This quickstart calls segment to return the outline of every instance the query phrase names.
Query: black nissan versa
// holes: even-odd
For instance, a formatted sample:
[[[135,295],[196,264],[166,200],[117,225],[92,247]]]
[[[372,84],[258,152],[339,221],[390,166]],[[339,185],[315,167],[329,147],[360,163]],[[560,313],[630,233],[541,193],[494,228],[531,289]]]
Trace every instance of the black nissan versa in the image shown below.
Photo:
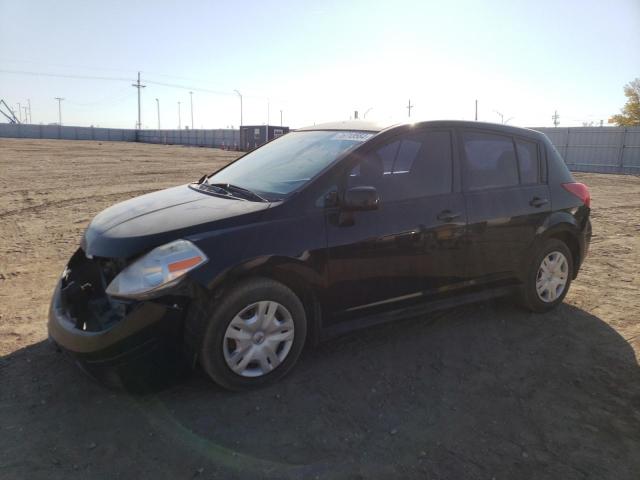
[[[529,310],[543,313],[562,302],[587,253],[591,235],[589,190],[575,182],[559,154],[543,134],[531,130],[476,122],[436,121],[382,128],[374,124],[356,121],[321,125],[297,130],[269,143],[196,182],[145,195],[109,207],[94,218],[58,282],[50,309],[49,338],[95,376],[117,384],[128,369],[150,364],[151,369],[186,358],[190,365],[200,364],[213,381],[229,389],[242,390],[271,383],[293,368],[304,345],[348,330],[407,316],[417,317],[433,309],[512,294]]]

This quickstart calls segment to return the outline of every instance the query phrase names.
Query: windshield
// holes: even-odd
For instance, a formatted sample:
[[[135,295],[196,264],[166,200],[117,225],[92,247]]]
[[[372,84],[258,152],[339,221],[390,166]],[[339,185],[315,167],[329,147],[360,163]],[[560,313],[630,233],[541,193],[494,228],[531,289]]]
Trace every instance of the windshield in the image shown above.
[[[254,192],[271,200],[279,199],[300,188],[343,153],[372,137],[373,133],[349,131],[306,131],[302,132],[291,132],[246,155],[209,178],[207,184],[231,184]]]

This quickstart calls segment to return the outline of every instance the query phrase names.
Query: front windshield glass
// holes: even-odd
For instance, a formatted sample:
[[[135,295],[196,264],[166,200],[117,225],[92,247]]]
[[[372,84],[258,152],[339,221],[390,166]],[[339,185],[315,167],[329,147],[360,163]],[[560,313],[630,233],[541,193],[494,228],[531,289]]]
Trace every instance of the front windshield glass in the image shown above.
[[[270,200],[276,200],[300,188],[343,153],[372,137],[373,133],[349,131],[306,131],[289,133],[248,154],[212,176],[206,181],[210,184],[229,184],[250,190]]]

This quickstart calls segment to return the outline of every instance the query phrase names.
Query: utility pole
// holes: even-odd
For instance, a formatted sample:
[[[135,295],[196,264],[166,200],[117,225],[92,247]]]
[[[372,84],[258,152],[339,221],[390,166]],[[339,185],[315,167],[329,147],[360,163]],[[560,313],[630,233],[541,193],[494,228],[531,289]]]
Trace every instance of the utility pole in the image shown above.
[[[32,121],[31,108],[30,99],[28,99],[28,104],[29,118],[29,122],[30,124],[34,123]]]
[[[63,99],[65,98],[55,97],[55,100],[57,100],[59,104],[59,121],[58,123],[61,127],[62,125],[61,108],[61,101],[65,100]]]
[[[553,121],[554,127],[557,127],[559,124],[559,118],[560,118],[556,110],[554,113],[555,114],[551,117]]]
[[[156,98],[157,108],[158,129],[159,131],[161,128],[160,115],[160,111],[159,100],[160,99]]]
[[[138,94],[138,116],[137,129],[141,129],[141,88],[145,88],[146,86],[147,85],[142,85],[140,81],[140,72],[138,72],[137,81],[137,83],[131,85],[136,88],[137,88]]]
[[[504,124],[504,115],[502,113],[495,110],[494,111],[495,113],[500,116],[501,120],[501,123]]]
[[[190,96],[190,100],[191,118],[191,128],[193,131],[194,126],[193,113],[193,92],[191,91],[189,92]]]
[[[181,127],[181,103],[182,102],[178,101],[178,128],[180,131]]]
[[[411,113],[411,109],[415,107],[415,105],[411,105],[411,102],[409,98],[408,106],[406,107],[408,110],[408,117],[410,117]]]
[[[267,126],[269,126],[270,120],[270,103],[268,99],[267,101]]]
[[[478,101],[476,98],[475,103],[475,121],[479,120],[478,119]]]
[[[25,123],[29,124],[30,123],[28,119],[28,108],[29,107],[25,106],[22,108],[24,109],[25,117]]]
[[[21,103],[19,102],[17,102],[18,109],[18,115],[20,122],[20,123],[24,123],[22,117],[22,110]]]
[[[283,124],[283,111],[281,108],[280,113],[280,125],[282,128]]]

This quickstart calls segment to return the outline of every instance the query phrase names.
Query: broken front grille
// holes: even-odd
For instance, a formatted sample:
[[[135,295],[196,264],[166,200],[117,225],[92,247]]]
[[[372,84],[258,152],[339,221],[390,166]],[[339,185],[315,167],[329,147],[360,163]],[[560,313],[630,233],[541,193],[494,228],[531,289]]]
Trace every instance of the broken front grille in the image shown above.
[[[112,299],[106,295],[105,291],[108,285],[124,267],[124,262],[117,260],[97,258],[88,259],[82,250],[78,249],[69,262],[62,280],[61,297],[63,308],[75,323],[75,327],[81,330],[91,332],[100,332],[108,329],[124,318],[128,311],[129,303]]]

